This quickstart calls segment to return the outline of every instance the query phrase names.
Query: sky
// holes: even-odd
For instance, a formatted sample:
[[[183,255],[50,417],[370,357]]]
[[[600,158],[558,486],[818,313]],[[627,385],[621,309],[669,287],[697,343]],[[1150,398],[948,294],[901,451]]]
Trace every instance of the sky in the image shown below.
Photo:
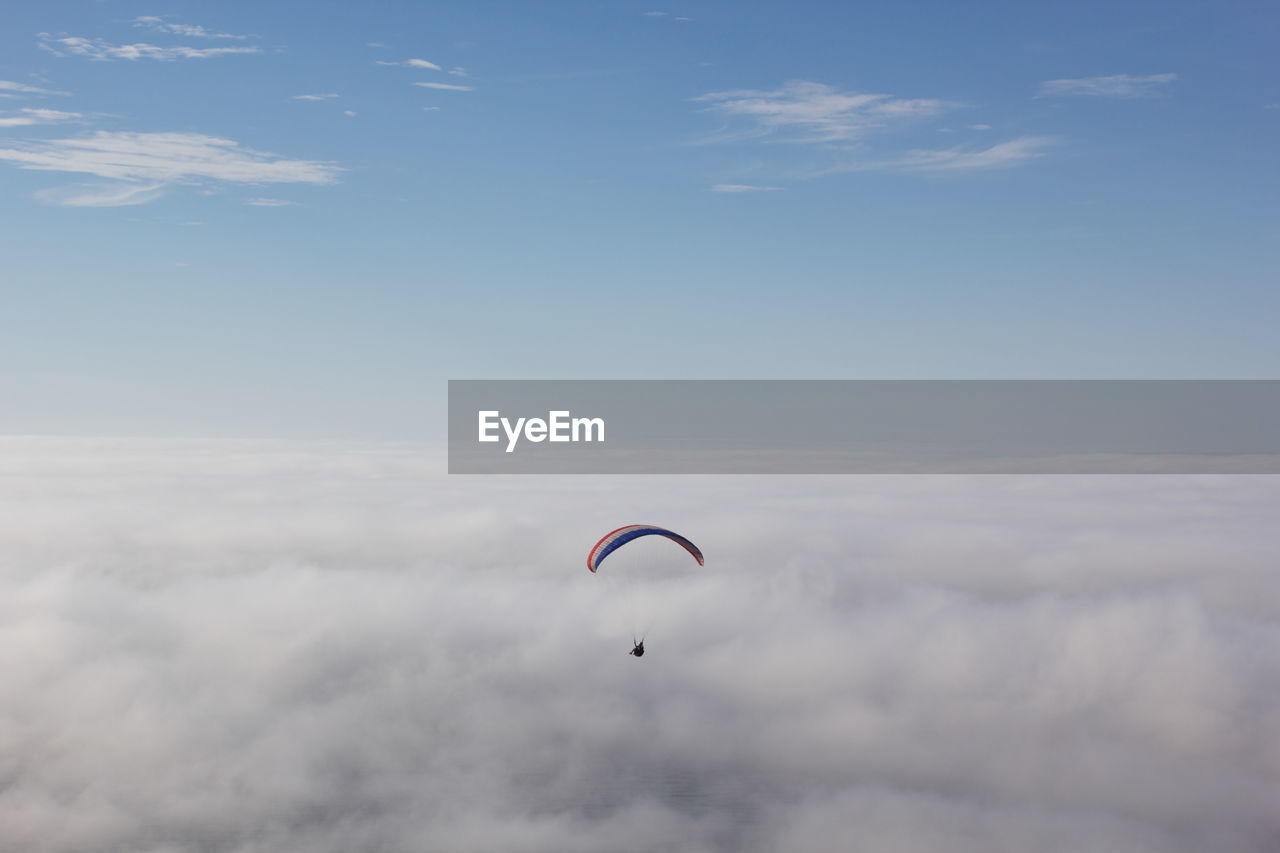
[[[1280,85],[1271,56],[1280,16],[1266,3],[693,3],[680,7],[617,3],[101,2],[7,3],[0,33],[0,386],[3,432],[414,439],[441,436],[447,378],[1272,378],[1276,376],[1277,168]]]
[[[1271,853],[1280,848],[1279,480],[1263,476],[457,476],[444,473],[447,379],[1277,379],[1278,13],[1271,3],[609,2],[298,3],[68,1],[4,3],[0,28],[0,847],[40,853],[345,853],[349,851],[757,851]],[[701,547],[706,566],[657,536],[631,543],[592,576],[584,557],[603,533],[633,522],[672,527]],[[627,656],[635,634],[647,636],[643,660]]]
[[[1280,840],[1280,587],[1274,581],[1280,514],[1280,481],[1273,477],[451,477],[414,443],[4,437],[0,451],[0,835],[10,848],[40,853],[92,850],[340,853],[348,850],[593,851],[1085,851],[1272,853]],[[633,541],[589,574],[584,558],[598,536],[627,521],[664,523],[691,537],[707,557],[705,567],[660,537]],[[627,657],[635,627],[648,631],[644,659]]]

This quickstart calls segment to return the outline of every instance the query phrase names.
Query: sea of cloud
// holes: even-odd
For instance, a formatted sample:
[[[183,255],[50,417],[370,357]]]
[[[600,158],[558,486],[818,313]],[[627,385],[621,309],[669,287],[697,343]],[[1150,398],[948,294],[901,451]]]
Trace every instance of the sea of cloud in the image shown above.
[[[0,848],[45,853],[84,851],[287,853],[394,851],[1088,851],[1273,853],[1280,841],[1280,477],[448,477],[439,447],[386,444],[1,438],[0,443]],[[603,532],[634,521],[672,526],[702,546],[706,567],[657,537],[632,543],[591,576],[584,556]],[[647,632],[647,656],[628,658],[633,631]]]

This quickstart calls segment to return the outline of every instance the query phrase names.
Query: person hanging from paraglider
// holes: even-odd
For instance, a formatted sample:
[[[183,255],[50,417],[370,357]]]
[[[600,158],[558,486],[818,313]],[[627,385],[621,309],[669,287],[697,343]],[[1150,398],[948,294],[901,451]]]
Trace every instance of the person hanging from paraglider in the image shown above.
[[[652,535],[662,536],[683,547],[696,561],[700,566],[704,564],[703,554],[693,543],[686,538],[670,530],[650,525],[637,524],[618,528],[608,533],[600,539],[590,551],[587,558],[587,563],[590,573],[596,573],[605,558],[620,547],[637,538]],[[644,655],[644,636],[637,641],[633,633],[633,648],[628,654],[638,658]]]

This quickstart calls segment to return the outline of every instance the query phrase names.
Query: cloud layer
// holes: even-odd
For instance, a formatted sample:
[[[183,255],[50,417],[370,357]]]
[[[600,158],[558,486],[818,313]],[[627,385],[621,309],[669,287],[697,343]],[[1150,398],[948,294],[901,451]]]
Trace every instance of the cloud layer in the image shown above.
[[[278,851],[409,849],[560,851],[847,849],[851,831],[866,850],[1274,851],[1280,828],[1274,807],[1280,752],[1270,735],[1280,723],[1280,593],[1272,583],[1280,489],[1271,478],[446,478],[421,448],[398,446],[0,439],[0,709],[0,822],[14,848],[43,853],[88,849]],[[693,537],[708,556],[701,570],[659,542],[635,542],[592,577],[582,560],[599,533],[631,520],[670,524]],[[625,656],[634,629],[649,629],[649,654],[640,662]]]

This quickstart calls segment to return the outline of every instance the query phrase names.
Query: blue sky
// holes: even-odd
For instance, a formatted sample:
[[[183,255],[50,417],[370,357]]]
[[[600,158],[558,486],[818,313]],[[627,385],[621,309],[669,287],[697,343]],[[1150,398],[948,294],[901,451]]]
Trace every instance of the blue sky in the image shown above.
[[[986,3],[448,3],[8,3],[0,36],[0,432],[418,437],[440,430],[446,378],[1271,378],[1280,375],[1276,139],[1280,123],[1280,76],[1272,59],[1280,13],[1263,3],[1060,4]]]

